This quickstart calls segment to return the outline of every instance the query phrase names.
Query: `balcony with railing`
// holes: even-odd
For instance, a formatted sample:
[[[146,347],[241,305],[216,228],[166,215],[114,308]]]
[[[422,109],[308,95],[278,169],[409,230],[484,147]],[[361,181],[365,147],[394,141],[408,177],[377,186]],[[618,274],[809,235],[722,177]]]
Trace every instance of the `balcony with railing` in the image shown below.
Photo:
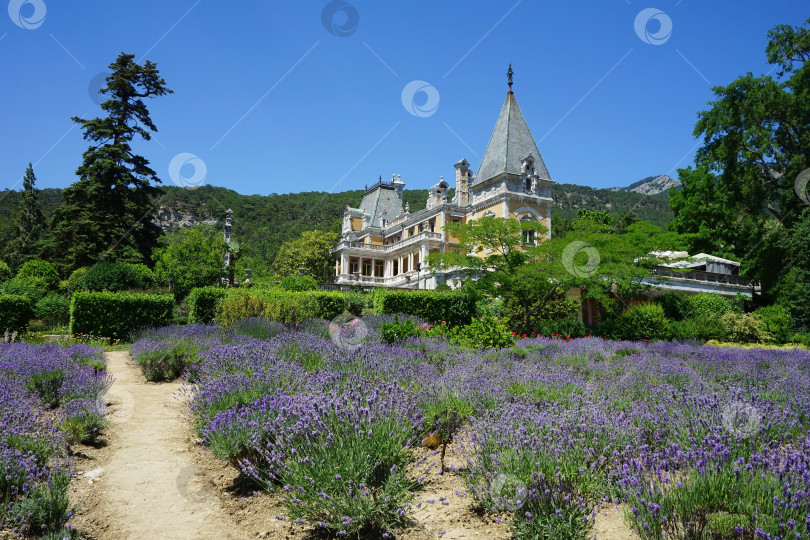
[[[441,241],[444,236],[440,233],[426,231],[422,232],[393,244],[385,245],[380,245],[368,244],[361,242],[341,241],[332,250],[332,253],[342,249],[363,250],[367,250],[371,252],[381,252],[386,253],[398,250],[420,242],[426,240]]]

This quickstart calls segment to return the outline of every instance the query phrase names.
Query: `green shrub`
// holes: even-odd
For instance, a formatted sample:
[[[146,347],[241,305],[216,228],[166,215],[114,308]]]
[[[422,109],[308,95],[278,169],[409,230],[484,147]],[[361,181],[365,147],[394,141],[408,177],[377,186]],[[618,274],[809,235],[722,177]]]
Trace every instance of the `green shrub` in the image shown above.
[[[151,286],[154,280],[151,270],[144,266],[120,262],[101,261],[88,269],[81,280],[84,289],[91,291],[115,291],[141,289]]]
[[[69,277],[67,284],[67,291],[70,293],[80,290],[84,290],[84,286],[83,281],[84,277],[88,270],[88,267],[82,267],[73,271]]]
[[[536,333],[543,336],[561,335],[572,338],[578,338],[587,336],[591,333],[589,328],[575,316],[569,316],[561,319],[542,321]]]
[[[150,268],[143,264],[129,264],[130,267],[135,277],[136,289],[146,289],[152,287],[155,283],[155,277],[153,272]]]
[[[6,281],[11,278],[11,271],[8,265],[4,261],[0,261],[0,282]]]
[[[35,319],[45,319],[54,324],[63,324],[68,321],[70,313],[70,299],[63,295],[53,293],[46,296],[35,305],[34,312]]]
[[[732,301],[718,294],[710,293],[700,293],[689,298],[692,306],[692,313],[696,316],[715,315],[720,316],[726,313],[739,313],[742,311]]]
[[[188,324],[207,324],[212,322],[216,315],[218,307],[222,300],[229,294],[229,290],[215,286],[193,288],[187,299],[188,307]]]
[[[4,334],[8,333],[24,331],[30,318],[33,316],[32,303],[26,297],[13,295],[5,295],[0,295],[0,333]]]
[[[145,328],[171,325],[174,303],[172,295],[152,295],[140,293],[86,292],[75,292],[72,297],[70,309],[70,330],[73,335],[81,334],[120,340],[126,339],[135,331]]]
[[[353,315],[358,316],[362,316],[365,308],[369,306],[372,296],[366,293],[354,292],[345,293],[347,311]]]
[[[685,318],[681,321],[670,321],[669,326],[669,339],[676,341],[696,340],[705,342],[711,340],[724,341],[728,341],[728,335],[724,326],[719,322],[718,317],[708,315]]]
[[[407,313],[431,322],[439,322],[443,321],[452,326],[468,325],[476,313],[476,297],[468,292],[459,292],[447,293],[428,291],[395,291],[379,292],[375,292],[374,303],[374,314],[390,314]]]
[[[635,304],[618,316],[605,322],[603,326],[603,331],[607,337],[614,339],[633,340],[659,340],[669,338],[669,326],[670,322],[665,316],[661,305],[654,303]]]
[[[455,331],[450,333],[450,342],[455,345],[463,347],[488,349],[491,348],[502,348],[511,346],[515,343],[513,336],[506,324],[497,319],[487,316],[485,316],[474,320],[468,325],[455,329]]]
[[[693,302],[688,295],[678,292],[667,292],[651,298],[651,302],[658,304],[663,308],[665,317],[673,321],[681,321],[690,316],[694,310],[694,306]]]
[[[279,286],[284,290],[297,292],[306,291],[314,291],[320,289],[315,279],[310,276],[301,276],[296,275],[292,276],[287,276],[282,279]]]
[[[766,326],[763,320],[757,314],[739,314],[730,312],[721,316],[719,320],[726,331],[729,340],[738,343],[767,343],[773,341],[773,336],[766,330]]]
[[[47,293],[43,280],[34,278],[15,277],[0,284],[0,293],[7,295],[24,296],[33,305],[43,298]]]
[[[388,344],[392,344],[401,342],[411,337],[418,335],[419,331],[418,327],[412,319],[406,319],[400,322],[398,316],[394,322],[385,323],[380,326],[380,332],[382,340]]]
[[[774,341],[781,343],[785,343],[790,341],[793,333],[793,322],[791,314],[789,310],[783,306],[779,305],[771,305],[773,306],[764,307],[757,309],[754,314],[762,319],[765,325],[765,330],[773,336]]]
[[[31,260],[24,264],[17,273],[17,277],[37,281],[41,281],[47,290],[56,290],[59,282],[59,277],[53,266],[48,262],[40,260]]]
[[[323,319],[330,320],[349,310],[349,302],[350,296],[344,293],[327,291],[314,291],[301,294],[311,297],[316,300],[318,306],[315,316]],[[304,319],[299,319],[295,322],[300,322]],[[356,295],[361,293],[352,293]]]
[[[486,298],[481,298],[476,303],[476,311],[479,316],[488,316],[497,318],[501,317],[504,310],[504,300],[499,297],[494,299]]]

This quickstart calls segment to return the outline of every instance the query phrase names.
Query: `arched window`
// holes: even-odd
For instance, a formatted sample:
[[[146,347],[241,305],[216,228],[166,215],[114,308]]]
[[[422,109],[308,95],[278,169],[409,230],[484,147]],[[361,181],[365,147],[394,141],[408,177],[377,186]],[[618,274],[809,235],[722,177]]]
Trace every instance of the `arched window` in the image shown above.
[[[524,245],[533,246],[537,246],[537,236],[535,230],[526,228],[522,230],[522,240]],[[529,216],[525,216],[520,219],[521,224],[532,223],[536,223],[536,220]]]

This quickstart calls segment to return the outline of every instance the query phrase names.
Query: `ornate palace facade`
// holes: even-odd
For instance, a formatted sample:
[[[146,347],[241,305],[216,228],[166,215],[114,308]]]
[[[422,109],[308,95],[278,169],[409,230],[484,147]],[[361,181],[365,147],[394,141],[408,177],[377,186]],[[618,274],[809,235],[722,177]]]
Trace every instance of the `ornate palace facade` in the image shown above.
[[[551,178],[512,91],[512,70],[509,66],[509,89],[477,173],[473,174],[467,159],[455,163],[455,190],[452,199],[447,198],[450,184],[441,177],[439,182],[430,189],[426,209],[411,213],[402,203],[404,183],[398,175],[387,182],[380,181],[366,190],[358,208],[347,207],[344,214],[341,239],[332,251],[336,259],[336,283],[343,284],[433,289],[440,284],[456,285],[454,271],[431,272],[426,263],[428,255],[457,248],[457,240],[445,232],[446,223],[465,222],[486,216],[541,222],[551,234]],[[527,237],[526,242],[538,242],[537,238]]]

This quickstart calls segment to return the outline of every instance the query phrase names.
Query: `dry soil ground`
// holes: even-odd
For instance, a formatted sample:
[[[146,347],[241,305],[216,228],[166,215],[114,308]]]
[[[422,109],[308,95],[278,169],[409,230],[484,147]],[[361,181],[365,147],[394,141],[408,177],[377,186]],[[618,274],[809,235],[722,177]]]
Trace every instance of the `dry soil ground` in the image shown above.
[[[110,423],[99,445],[75,447],[77,470],[72,487],[72,503],[78,508],[72,522],[86,538],[100,540],[137,539],[274,539],[305,540],[318,537],[310,530],[278,518],[285,512],[276,496],[256,492],[242,481],[234,467],[215,459],[196,440],[186,416],[185,399],[180,383],[148,383],[126,353],[122,351],[106,353],[109,371],[115,380],[106,398]],[[438,476],[438,454],[422,448],[417,456],[426,460],[419,465],[420,471],[432,464],[427,480],[416,496],[415,525],[399,534],[398,538],[406,540],[447,539],[509,539],[508,523],[475,513],[471,497],[467,495],[461,474],[453,471]],[[623,523],[617,510],[610,506],[599,513],[593,532],[599,540],[637,539]],[[450,445],[446,462],[450,467],[461,467],[465,462],[462,445]]]

